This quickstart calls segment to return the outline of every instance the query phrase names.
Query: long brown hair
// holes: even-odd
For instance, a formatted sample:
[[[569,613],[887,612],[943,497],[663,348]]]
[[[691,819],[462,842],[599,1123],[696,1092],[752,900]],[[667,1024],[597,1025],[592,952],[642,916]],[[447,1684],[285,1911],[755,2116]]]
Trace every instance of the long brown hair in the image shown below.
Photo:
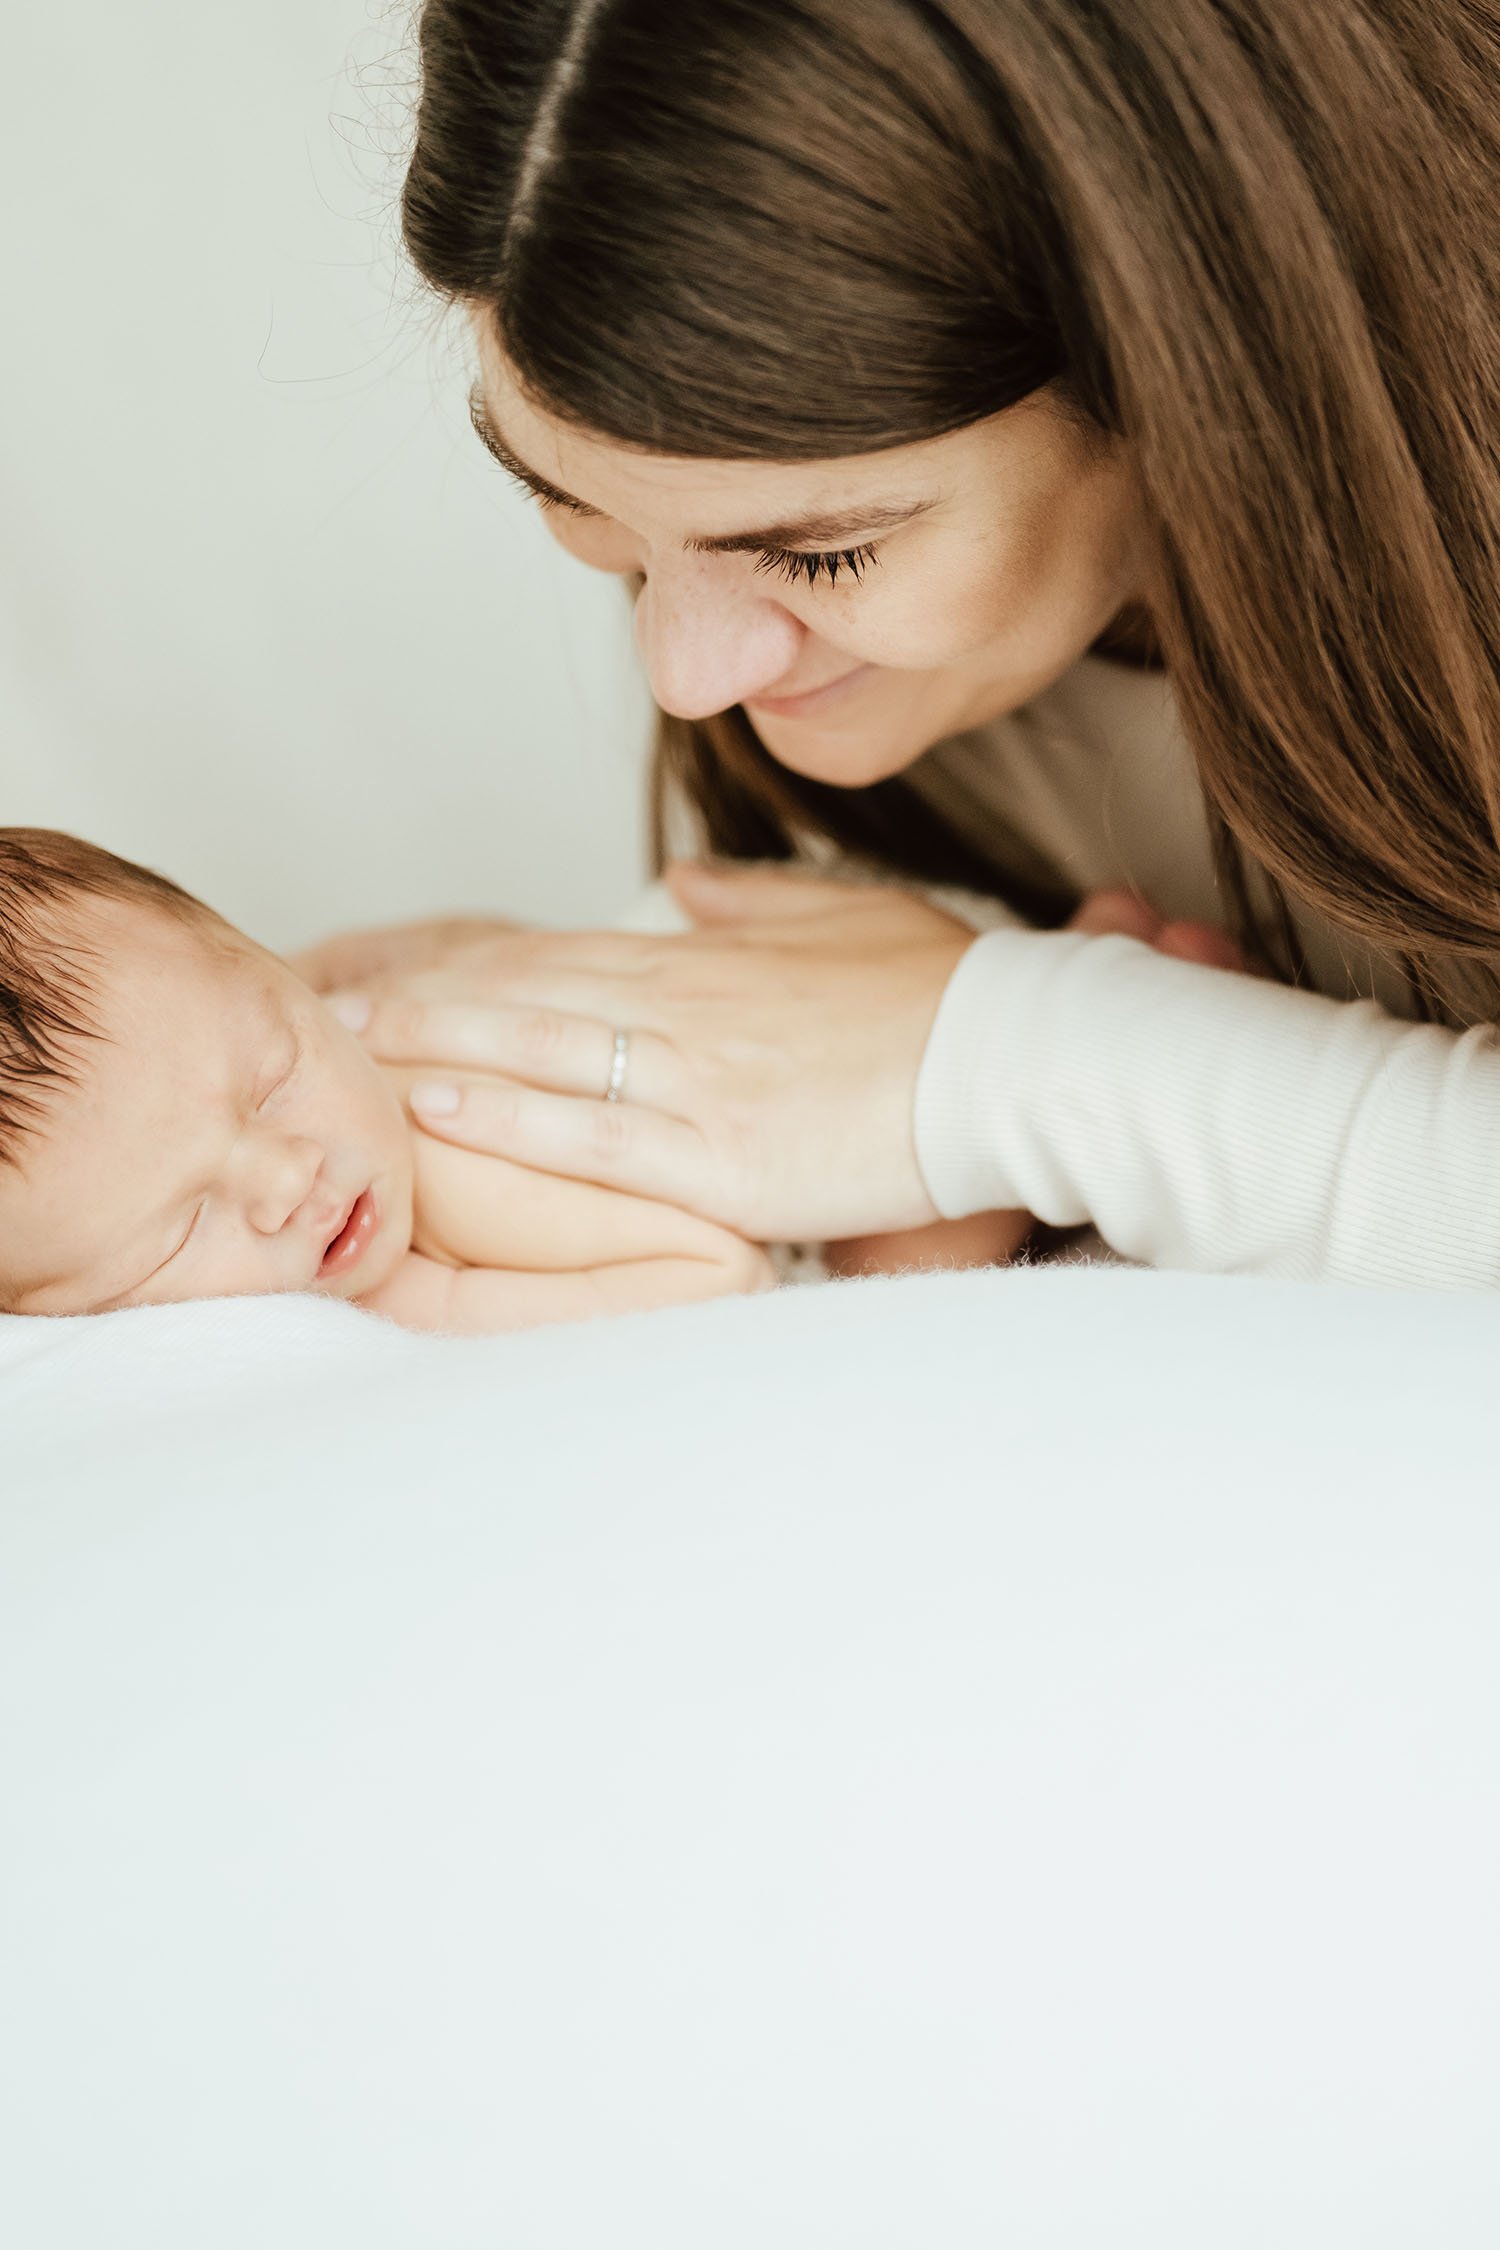
[[[428,0],[421,17],[422,100],[404,199],[405,238],[422,273],[443,293],[488,305],[519,376],[554,411],[629,445],[687,455],[800,460],[879,450],[995,414],[1047,383],[1131,451],[1154,534],[1153,619],[1212,812],[1258,870],[1373,946],[1406,957],[1429,989],[1468,964],[1486,986],[1500,947],[1500,14],[1487,0],[670,0]],[[938,823],[901,779],[850,792],[803,781],[769,759],[741,712],[703,725],[663,724],[656,787],[687,795],[716,851],[782,857],[818,834],[921,877],[988,883],[1055,920],[1068,887],[1017,839],[999,863]],[[1222,870],[1249,895],[1227,842]]]

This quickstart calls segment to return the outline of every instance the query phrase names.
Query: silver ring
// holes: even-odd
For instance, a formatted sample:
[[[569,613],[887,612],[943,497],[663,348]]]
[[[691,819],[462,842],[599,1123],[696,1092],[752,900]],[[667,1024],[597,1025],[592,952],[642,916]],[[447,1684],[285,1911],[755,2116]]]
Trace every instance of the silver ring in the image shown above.
[[[602,1099],[613,1104],[621,1099],[629,1058],[629,1033],[623,1030],[616,1030],[607,1086]]]

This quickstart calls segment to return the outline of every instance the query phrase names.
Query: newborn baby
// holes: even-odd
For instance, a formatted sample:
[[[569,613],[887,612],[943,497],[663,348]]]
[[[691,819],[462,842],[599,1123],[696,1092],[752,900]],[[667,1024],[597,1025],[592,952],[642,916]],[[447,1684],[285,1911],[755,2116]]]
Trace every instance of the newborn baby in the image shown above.
[[[764,1252],[716,1226],[666,1205],[528,1171],[415,1133],[404,1112],[400,1076],[380,1068],[294,971],[166,880],[82,842],[46,830],[0,830],[0,1310],[62,1315],[206,1297],[310,1291],[359,1302],[410,1326],[453,1332],[492,1331],[760,1289],[774,1280]]]
[[[677,1208],[479,1155],[415,1131],[404,1110],[402,1074],[376,1064],[304,980],[171,882],[93,846],[46,830],[0,830],[0,1312],[72,1314],[198,1298],[309,1291],[356,1301],[411,1327],[454,1333],[494,1331],[761,1290],[776,1278],[763,1249]],[[826,1267],[843,1275],[1001,1262],[1020,1250],[1034,1224],[1025,1212],[1003,1212],[833,1247]],[[1073,926],[1128,934],[1189,957],[1238,967],[1236,949],[1204,925],[1163,925],[1126,893],[1088,900]]]

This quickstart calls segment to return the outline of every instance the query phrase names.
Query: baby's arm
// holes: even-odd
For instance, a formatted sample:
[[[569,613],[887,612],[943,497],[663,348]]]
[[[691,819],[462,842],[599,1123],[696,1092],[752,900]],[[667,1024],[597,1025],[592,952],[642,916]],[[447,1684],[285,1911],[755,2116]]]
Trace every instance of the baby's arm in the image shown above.
[[[708,1259],[652,1258],[576,1272],[555,1273],[449,1266],[419,1252],[410,1252],[390,1280],[360,1302],[405,1327],[455,1335],[495,1333],[651,1309],[770,1287],[774,1279],[767,1259],[742,1242],[739,1270],[729,1260],[717,1265]]]
[[[450,1265],[558,1274],[666,1260],[701,1263],[738,1274],[761,1256],[737,1234],[682,1209],[599,1185],[534,1171],[501,1157],[465,1149],[418,1132],[414,1134],[415,1198],[414,1247]]]
[[[592,1185],[532,1172],[507,1160],[452,1146],[419,1134],[414,1136],[415,1208],[414,1248],[389,1282],[361,1301],[406,1326],[455,1333],[494,1332],[748,1293],[771,1286],[775,1277],[763,1252],[737,1235],[673,1207]]]

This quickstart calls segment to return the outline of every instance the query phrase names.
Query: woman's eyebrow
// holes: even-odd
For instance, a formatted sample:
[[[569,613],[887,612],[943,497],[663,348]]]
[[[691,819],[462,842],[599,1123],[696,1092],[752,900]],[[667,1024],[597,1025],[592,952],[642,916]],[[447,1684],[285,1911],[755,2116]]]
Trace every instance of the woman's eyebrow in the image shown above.
[[[907,502],[874,503],[836,515],[810,513],[745,532],[687,541],[689,548],[695,552],[738,553],[805,547],[826,549],[858,543],[900,526],[937,504],[931,499]]]
[[[937,504],[935,498],[869,504],[837,515],[811,513],[743,532],[689,540],[686,544],[695,552],[740,553],[805,546],[829,548],[884,533],[925,513]],[[469,416],[477,437],[497,464],[537,498],[584,517],[599,518],[601,511],[562,491],[530,468],[512,451],[493,422],[482,390],[476,385],[469,394]]]
[[[597,517],[601,512],[565,493],[532,470],[512,452],[493,422],[482,391],[477,384],[469,392],[468,405],[470,422],[482,445],[496,463],[536,497],[584,516]]]

